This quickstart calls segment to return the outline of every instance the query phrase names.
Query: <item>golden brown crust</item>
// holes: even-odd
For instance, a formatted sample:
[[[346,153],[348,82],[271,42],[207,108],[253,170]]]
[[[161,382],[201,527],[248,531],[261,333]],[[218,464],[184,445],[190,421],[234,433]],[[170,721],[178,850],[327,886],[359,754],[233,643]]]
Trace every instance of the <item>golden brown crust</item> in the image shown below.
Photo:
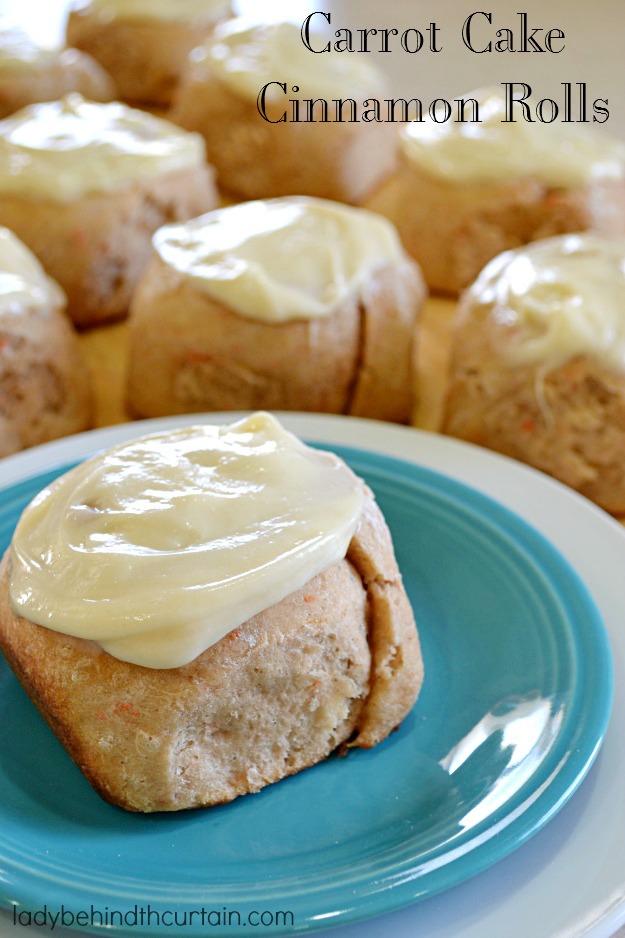
[[[218,187],[238,199],[247,200],[293,195],[305,195],[356,204],[364,199],[371,191],[395,167],[397,127],[391,123],[284,122],[271,123],[261,118],[256,105],[235,95],[228,86],[202,69],[190,66],[180,85],[169,118],[186,129],[202,133],[207,144],[207,160],[216,167]]]
[[[209,410],[294,410],[339,413],[405,422],[410,420],[413,403],[415,326],[426,293],[419,272],[411,261],[377,270],[364,289],[361,302],[349,297],[329,316],[310,321],[291,321],[278,325],[242,317],[211,298],[157,258],[146,271],[133,298],[130,320],[130,356],[127,399],[128,409],[137,418]]]
[[[133,811],[176,810],[225,802],[319,762],[343,744],[370,747],[385,737],[410,710],[421,687],[423,668],[412,611],[403,592],[388,533],[378,508],[370,501],[347,558],[329,568],[303,588],[252,619],[182,668],[156,671],[116,660],[94,643],[56,633],[14,615],[9,602],[9,552],[0,566],[0,647],[32,699],[87,778],[105,799]]]
[[[553,476],[592,500],[611,513],[625,514],[625,473],[623,465],[625,446],[625,377],[592,358],[579,356],[543,374],[536,365],[520,365],[507,362],[504,350],[514,328],[494,321],[489,305],[467,305],[457,319],[454,333],[450,382],[446,399],[443,432],[492,449],[524,462]]]
[[[170,222],[186,220],[216,207],[217,197],[209,166],[200,167],[168,174],[110,193],[89,195],[67,202],[22,197],[0,192],[0,224],[9,228],[33,251],[49,274],[61,284],[68,297],[68,313],[76,325],[88,326],[123,317],[127,312],[133,290],[152,254],[151,236],[159,227]]]
[[[398,172],[381,185],[366,203],[368,208],[385,216],[396,225],[405,249],[420,265],[427,284],[433,291],[455,295],[473,282],[486,264],[498,254],[534,241],[561,234],[588,230],[611,237],[625,236],[625,181],[597,181],[587,186],[569,189],[551,189],[531,178],[514,179],[508,183],[458,184],[441,180],[419,170],[402,157]]]

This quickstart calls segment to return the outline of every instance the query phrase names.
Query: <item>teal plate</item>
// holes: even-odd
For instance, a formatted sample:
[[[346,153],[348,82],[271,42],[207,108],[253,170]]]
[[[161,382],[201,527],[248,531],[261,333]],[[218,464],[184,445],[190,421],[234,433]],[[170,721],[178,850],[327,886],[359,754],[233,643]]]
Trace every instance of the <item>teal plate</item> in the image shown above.
[[[255,924],[271,935],[293,934],[370,918],[450,888],[496,862],[541,829],[573,793],[594,760],[607,725],[612,697],[612,666],[608,641],[598,612],[584,584],[560,554],[522,519],[476,491],[436,473],[387,456],[333,446],[371,486],[389,523],[399,563],[418,623],[426,667],[426,681],[418,703],[397,732],[372,751],[351,751],[231,804],[204,811],[144,816],[128,814],[101,801],[62,749],[0,658],[0,904],[23,916],[45,908],[50,916],[65,911],[64,924],[95,927],[112,933],[148,936],[181,933],[189,938],[207,934],[246,935]],[[0,546],[6,546],[23,506],[61,471],[57,469],[3,489],[0,511]]]

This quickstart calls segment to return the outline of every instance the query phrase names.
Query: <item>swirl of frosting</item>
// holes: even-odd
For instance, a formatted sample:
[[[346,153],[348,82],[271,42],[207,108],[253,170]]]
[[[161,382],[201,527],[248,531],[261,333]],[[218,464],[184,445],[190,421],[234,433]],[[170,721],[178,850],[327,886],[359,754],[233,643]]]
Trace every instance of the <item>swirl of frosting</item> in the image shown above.
[[[57,283],[47,275],[36,257],[12,232],[5,228],[0,228],[0,314],[19,313],[25,309],[45,310],[64,306],[66,301],[65,295]]]
[[[506,328],[501,343],[501,351],[512,363],[538,365],[549,371],[578,355],[592,356],[614,370],[625,371],[625,240],[610,241],[593,235],[569,235],[536,242],[517,250],[502,254],[488,265],[466,295],[465,303],[491,305],[493,318]]]
[[[245,621],[289,595],[345,555],[362,511],[364,483],[335,455],[310,448],[288,432],[270,414],[258,413],[228,426],[194,426],[143,437],[92,457],[45,488],[24,511],[12,543],[11,599],[16,613],[51,629],[97,642],[113,656],[154,669],[182,666]]]
[[[229,0],[80,0],[71,7],[77,12],[88,12],[107,22],[114,20],[131,21],[135,20],[148,21],[176,22],[205,21],[212,22],[229,14],[230,10]]]
[[[165,226],[156,233],[153,240],[157,252],[163,261],[213,298],[243,316],[268,322],[282,322],[295,319],[312,319],[329,315],[344,298],[356,293],[373,269],[387,263],[399,262],[403,254],[396,231],[387,220],[371,212],[320,199],[300,197],[286,197],[277,199],[251,202],[215,211],[185,223]]]
[[[87,101],[78,94],[70,94],[60,101],[31,105],[0,122],[0,191],[11,194],[49,198],[59,201],[70,201],[86,194],[116,191],[141,180],[195,167],[203,164],[205,152],[203,141],[199,135],[184,131],[167,121],[119,103],[101,104]]]
[[[206,42],[192,53],[192,59],[197,65],[206,67],[239,96],[255,102],[261,88],[266,84],[278,81],[286,84],[290,95],[296,96],[332,98],[348,95],[352,97],[362,97],[387,90],[385,77],[364,55],[354,54],[347,56],[338,54],[314,55],[302,44],[299,28],[292,23],[251,24],[243,18],[220,24]],[[292,91],[296,86],[300,92]]]
[[[453,183],[504,182],[508,179],[530,177],[552,187],[574,187],[599,178],[622,179],[625,175],[625,145],[617,140],[595,132],[584,126],[560,121],[548,124],[538,121],[528,122],[523,119],[507,122],[505,101],[502,90],[487,88],[465,95],[466,100],[475,99],[478,104],[480,122],[455,120],[437,123],[429,117],[420,122],[412,122],[401,129],[399,145],[406,158],[425,172]],[[467,119],[474,115],[469,104],[466,108]]]

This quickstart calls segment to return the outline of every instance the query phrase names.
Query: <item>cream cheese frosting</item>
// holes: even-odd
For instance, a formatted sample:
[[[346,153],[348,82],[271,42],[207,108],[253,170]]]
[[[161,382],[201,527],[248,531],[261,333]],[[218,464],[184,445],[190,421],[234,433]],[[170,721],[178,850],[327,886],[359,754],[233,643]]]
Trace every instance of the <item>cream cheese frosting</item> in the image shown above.
[[[464,96],[478,101],[480,122],[452,121],[437,123],[428,117],[422,122],[413,122],[403,127],[400,133],[400,147],[406,158],[427,173],[453,183],[505,182],[509,179],[531,177],[551,187],[572,187],[585,184],[594,179],[622,179],[625,175],[625,144],[579,124],[528,122],[522,119],[507,123],[503,90],[486,88]],[[472,116],[470,106],[466,116]]]
[[[591,235],[570,235],[537,242],[518,250],[501,255],[487,266],[467,295],[467,302],[492,305],[492,316],[506,328],[507,338],[501,342],[501,352],[515,364],[537,364],[545,370],[552,369],[579,355],[592,356],[614,370],[625,371],[625,240],[610,241]],[[515,329],[511,342],[509,328]]]
[[[227,426],[199,425],[146,436],[120,445],[81,464],[44,489],[25,510],[17,526],[12,544],[11,600],[16,613],[53,630],[95,641],[116,658],[152,668],[171,668],[184,665],[249,618],[283,599],[345,555],[362,511],[364,485],[337,456],[308,447],[283,428],[273,415],[258,413]]]
[[[386,91],[385,76],[363,55],[315,55],[303,45],[298,26],[289,22],[265,24],[251,23],[243,18],[219,25],[209,40],[192,53],[193,61],[209,70],[238,96],[255,102],[263,85],[276,82],[286,83],[289,97],[322,97],[328,99],[346,96],[357,98]]]
[[[20,73],[36,71],[51,65],[59,59],[60,51],[39,46],[22,30],[16,27],[4,27],[0,23],[0,75],[7,73]]]
[[[300,197],[289,197],[270,200],[249,202],[215,211],[185,223],[165,226],[154,235],[153,242],[157,253],[165,263],[190,280],[196,287],[241,315],[266,322],[276,323],[296,319],[313,319],[329,315],[344,298],[356,294],[371,272],[381,265],[400,262],[403,254],[397,232],[387,220],[371,212],[320,199]]]
[[[230,8],[229,0],[85,0],[74,4],[72,8],[78,12],[88,12],[106,21],[118,20],[129,21],[134,20],[172,22],[207,21],[211,22],[229,14]]]
[[[50,198],[59,201],[71,201],[87,194],[112,192],[143,180],[199,166],[204,162],[205,149],[200,135],[184,131],[167,121],[117,102],[105,104],[89,102],[77,94],[71,94],[59,101],[31,105],[0,122],[0,191],[21,196]]]
[[[5,228],[0,228],[0,314],[20,313],[25,309],[43,310],[65,306],[66,296],[56,282],[48,276],[35,256],[12,232]]]

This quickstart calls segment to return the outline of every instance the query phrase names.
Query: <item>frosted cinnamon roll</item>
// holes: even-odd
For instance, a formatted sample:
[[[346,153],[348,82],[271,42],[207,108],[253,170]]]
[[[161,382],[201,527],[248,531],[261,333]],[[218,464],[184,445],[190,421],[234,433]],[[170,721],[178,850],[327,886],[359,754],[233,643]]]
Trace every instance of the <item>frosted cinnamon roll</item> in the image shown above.
[[[625,471],[622,455],[625,439],[625,239],[611,241],[590,235],[570,235],[538,242],[504,254],[492,261],[462,298],[455,330],[451,375],[444,426],[445,432],[517,458],[554,476],[616,515],[625,512]]]
[[[262,408],[345,413],[407,423],[413,409],[415,326],[425,293],[418,267],[405,255],[393,227],[380,216],[333,202],[307,198],[285,198],[245,203],[216,211],[180,225],[166,226],[154,234],[155,257],[138,286],[131,305],[128,407],[136,417],[200,411]]]
[[[210,169],[205,162],[201,137],[184,132],[172,124],[119,103],[101,104],[87,101],[78,95],[70,95],[57,102],[35,104],[0,122],[0,222],[13,230],[33,251],[67,294],[69,315],[77,325],[90,325],[125,315],[133,288],[151,254],[151,234],[165,222],[185,219],[212,208],[217,202]]]
[[[66,32],[68,44],[89,53],[114,77],[120,99],[133,104],[166,109],[171,102],[191,50],[210,36],[216,24],[232,14],[231,0],[113,0],[76,0],[70,8]]]
[[[389,531],[369,489],[337,456],[305,446],[268,414],[258,413],[229,426],[198,425],[140,438],[93,457],[53,483],[26,508],[0,568],[0,647],[32,698],[90,782],[104,798],[133,812],[172,811],[227,802],[323,760],[339,747],[371,747],[385,738],[406,716],[419,692],[424,673],[414,619],[395,559]]]
[[[462,99],[464,119],[438,123],[429,118],[403,126],[400,136],[400,167],[369,199],[366,206],[388,217],[397,227],[406,249],[420,264],[429,287],[435,291],[454,295],[473,282],[488,261],[502,252],[542,238],[588,230],[608,237],[625,236],[625,144],[578,123],[526,121],[515,112],[515,121],[510,121],[503,89],[485,88],[467,95]]]
[[[170,118],[189,130],[200,132],[206,141],[208,158],[216,167],[219,187],[237,199],[253,199],[292,195],[306,195],[353,203],[361,201],[394,166],[397,126],[387,121],[353,121],[350,100],[361,103],[368,98],[384,98],[387,91],[386,77],[364,55],[338,56],[316,55],[303,46],[299,28],[290,23],[252,24],[240,18],[220,25],[206,43],[194,50],[171,111]],[[343,110],[337,113],[339,100],[348,101]]]

